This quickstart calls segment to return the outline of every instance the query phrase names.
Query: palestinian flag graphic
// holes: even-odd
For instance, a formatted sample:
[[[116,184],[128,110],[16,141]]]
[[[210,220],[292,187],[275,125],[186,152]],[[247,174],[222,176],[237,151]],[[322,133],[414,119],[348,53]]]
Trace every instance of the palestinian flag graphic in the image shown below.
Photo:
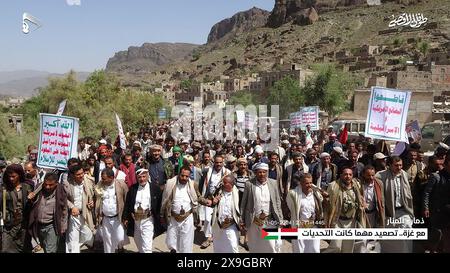
[[[273,229],[268,228],[264,228],[263,230],[262,228],[262,238],[265,240],[274,240],[285,239],[289,240],[290,239],[298,239],[298,228],[271,228]]]

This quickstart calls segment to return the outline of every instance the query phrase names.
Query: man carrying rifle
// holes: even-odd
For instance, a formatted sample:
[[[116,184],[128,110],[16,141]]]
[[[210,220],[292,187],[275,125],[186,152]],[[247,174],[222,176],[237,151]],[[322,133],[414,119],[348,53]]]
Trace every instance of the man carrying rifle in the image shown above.
[[[208,199],[212,199],[212,197],[217,189],[219,188],[218,185],[221,184],[223,178],[227,175],[231,174],[231,171],[224,167],[224,157],[221,155],[216,155],[214,158],[214,164],[213,168],[209,168],[203,176],[203,178],[200,182],[199,188],[202,194],[202,196]],[[212,221],[213,208],[205,206],[200,210],[200,214],[204,213],[204,217],[205,221],[204,226],[204,232],[207,239],[202,243],[201,248],[204,249],[210,246],[211,242],[213,241],[212,232]]]
[[[25,182],[25,173],[21,165],[14,164],[7,167],[4,174],[0,198],[0,210],[2,214],[2,229],[1,252],[10,253],[20,253],[25,251],[25,249],[30,247],[29,245],[25,246],[26,231],[28,216],[27,212],[30,204],[29,200],[27,197],[32,190],[31,186]]]

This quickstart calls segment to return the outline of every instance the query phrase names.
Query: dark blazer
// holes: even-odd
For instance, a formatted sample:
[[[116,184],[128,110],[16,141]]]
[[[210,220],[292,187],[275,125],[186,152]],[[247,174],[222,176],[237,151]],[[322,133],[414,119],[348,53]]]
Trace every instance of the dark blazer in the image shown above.
[[[164,231],[160,223],[160,210],[162,198],[162,192],[159,186],[154,183],[150,183],[151,209],[152,216],[154,221],[154,237],[155,237],[163,233]],[[135,183],[130,189],[127,194],[126,201],[124,206],[124,210],[122,216],[122,221],[126,220],[128,221],[127,230],[127,235],[133,237],[134,237],[134,232],[135,222],[131,214],[134,213],[134,206],[136,201],[136,197],[139,187],[139,183]]]

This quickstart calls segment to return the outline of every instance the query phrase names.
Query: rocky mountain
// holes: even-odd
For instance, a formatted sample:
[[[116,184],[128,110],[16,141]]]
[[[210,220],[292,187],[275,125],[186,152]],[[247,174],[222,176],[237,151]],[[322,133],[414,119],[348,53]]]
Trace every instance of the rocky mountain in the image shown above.
[[[214,42],[220,39],[226,35],[230,33],[236,34],[248,31],[266,25],[270,12],[256,7],[254,7],[251,9],[246,11],[240,12],[236,14],[230,18],[225,19],[217,23],[212,27],[210,32],[208,36],[208,43]]]
[[[319,18],[319,13],[330,11],[343,7],[349,7],[368,6],[373,4],[374,0],[275,0],[275,5],[268,19],[267,26],[274,28],[279,27],[286,23],[293,22],[298,25],[308,25],[316,22]],[[414,4],[422,0],[380,0],[379,3],[394,2],[400,4],[408,4],[406,5]]]
[[[198,45],[185,43],[145,43],[139,47],[133,46],[129,47],[128,50],[119,52],[109,59],[106,66],[106,70],[110,72],[150,72],[163,65],[176,62],[181,61],[191,55],[194,49],[198,48]]]
[[[219,80],[222,75],[233,77],[242,77],[255,72],[277,70],[281,64],[297,63],[302,67],[308,67],[314,64],[331,62],[345,69],[360,69],[356,66],[374,65],[377,67],[359,70],[354,73],[372,73],[368,70],[373,69],[379,73],[394,69],[395,65],[411,61],[423,61],[428,53],[450,51],[450,20],[448,10],[450,10],[450,0],[383,0],[380,6],[369,5],[355,0],[342,1],[332,0],[276,0],[271,17],[276,18],[274,14],[279,14],[280,27],[260,27],[247,31],[227,34],[218,41],[206,44],[196,49],[196,57],[165,65],[149,73],[137,73],[130,69],[125,73],[117,73],[118,77],[129,86],[139,88],[149,88],[159,86],[162,82],[189,79],[204,81]],[[415,29],[406,27],[392,28],[388,27],[392,15],[421,12],[428,20],[426,25]],[[380,54],[357,63],[359,61],[351,57],[353,52],[357,52],[365,45],[380,46]],[[295,24],[295,14],[309,9],[309,15],[314,15],[313,8],[321,17],[312,24]],[[338,52],[342,53],[340,59],[337,58]]]

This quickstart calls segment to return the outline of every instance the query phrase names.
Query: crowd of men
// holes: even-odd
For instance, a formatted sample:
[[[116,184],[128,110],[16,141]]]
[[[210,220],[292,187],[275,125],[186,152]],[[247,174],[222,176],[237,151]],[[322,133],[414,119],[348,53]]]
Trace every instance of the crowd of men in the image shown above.
[[[194,235],[200,229],[206,238],[200,246],[204,249],[210,247],[217,253],[238,253],[240,245],[252,253],[279,253],[283,240],[265,240],[261,238],[263,228],[293,227],[310,228],[402,228],[425,227],[429,229],[428,241],[377,241],[331,240],[322,245],[320,240],[290,240],[294,253],[345,252],[450,252],[450,154],[448,145],[439,145],[431,156],[425,158],[419,144],[411,140],[400,155],[391,155],[386,141],[376,141],[362,137],[343,143],[332,129],[310,132],[295,131],[290,134],[282,131],[278,148],[268,151],[261,139],[241,141],[191,141],[170,135],[170,124],[165,122],[143,127],[140,132],[127,134],[127,149],[121,150],[118,137],[114,142],[104,129],[99,139],[87,137],[78,140],[78,158],[71,158],[65,172],[38,168],[36,164],[37,149],[30,145],[26,162],[22,164],[7,164],[5,159],[0,160],[1,189],[0,206],[2,214],[1,252],[34,252],[42,248],[45,253],[61,252],[79,253],[82,246],[109,253],[120,252],[132,236],[140,253],[152,253],[154,238],[166,232],[166,246],[173,253],[193,253]],[[314,142],[306,145],[308,136]]]

